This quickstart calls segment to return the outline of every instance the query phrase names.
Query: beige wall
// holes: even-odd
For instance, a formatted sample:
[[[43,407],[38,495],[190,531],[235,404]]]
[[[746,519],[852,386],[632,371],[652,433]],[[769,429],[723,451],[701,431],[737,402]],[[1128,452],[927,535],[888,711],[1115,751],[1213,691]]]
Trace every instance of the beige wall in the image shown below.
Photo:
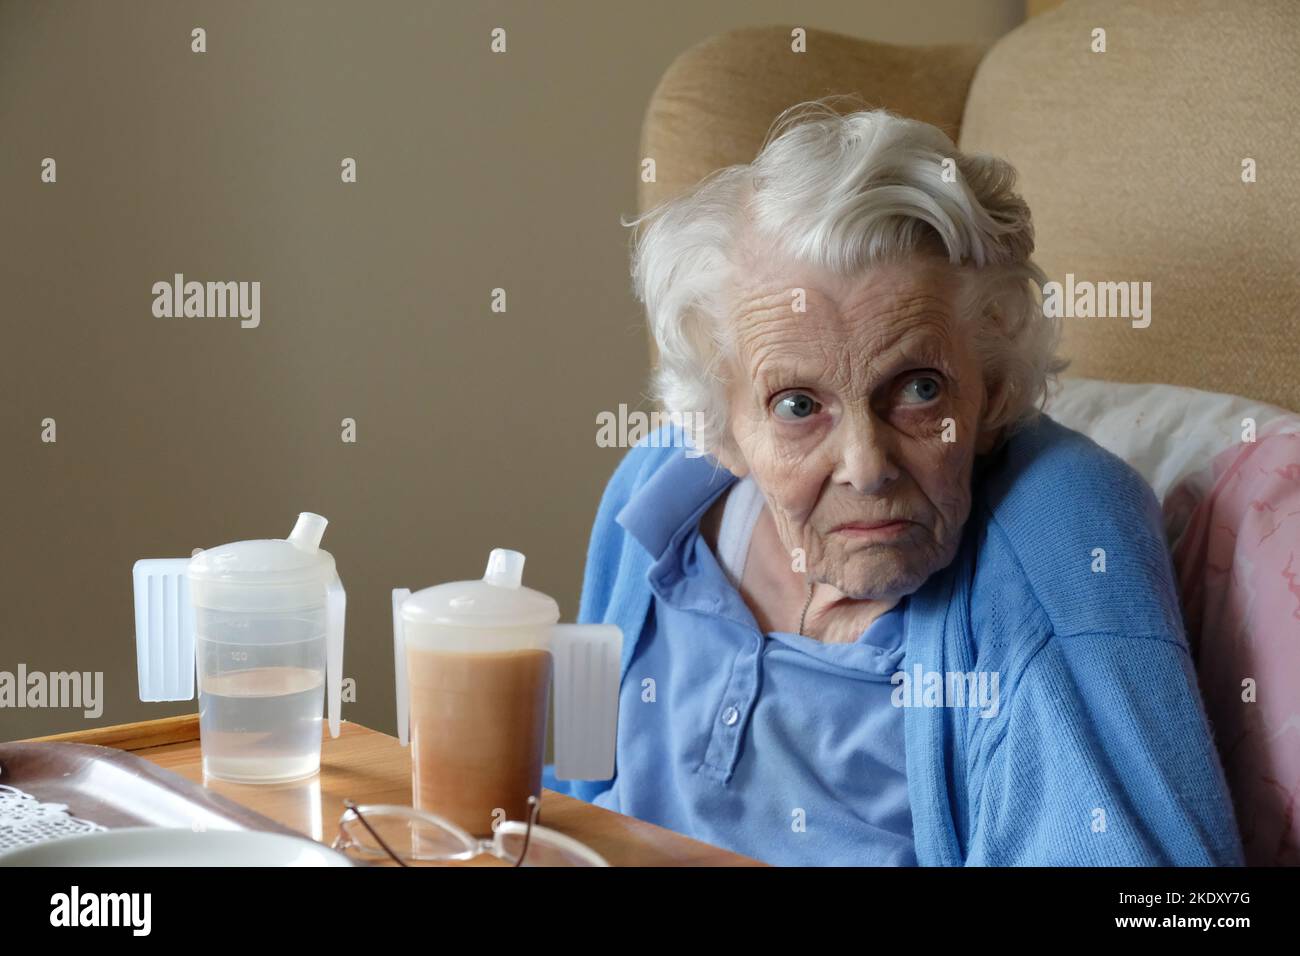
[[[130,566],[139,557],[177,556],[238,538],[286,536],[299,510],[316,510],[332,520],[325,537],[349,592],[347,672],[358,684],[345,718],[393,731],[389,589],[480,576],[491,547],[513,547],[528,555],[525,583],[556,596],[567,620],[576,613],[587,537],[600,492],[622,451],[594,446],[596,412],[644,404],[646,343],[627,277],[627,238],[618,216],[633,213],[640,115],[658,76],[678,51],[712,33],[738,26],[788,21],[901,43],[993,39],[1021,19],[1020,1],[668,3],[361,3],[9,2],[0,3],[0,287],[4,291],[0,438],[5,481],[0,532],[0,670],[105,672],[103,725],[193,711],[194,704],[144,705],[136,700]],[[151,285],[178,272],[197,280],[261,281],[261,327],[241,330],[236,320],[153,318]],[[0,740],[87,727],[78,710],[0,710]],[[491,27],[508,29],[509,54],[488,54]],[[340,183],[341,158],[358,159],[359,183]],[[205,26],[209,52],[190,53],[190,29]],[[38,181],[42,158],[57,159],[57,185]],[[509,293],[507,314],[488,311],[491,288]],[[358,443],[340,442],[342,418],[357,419]],[[57,420],[57,444],[40,442],[40,421]]]

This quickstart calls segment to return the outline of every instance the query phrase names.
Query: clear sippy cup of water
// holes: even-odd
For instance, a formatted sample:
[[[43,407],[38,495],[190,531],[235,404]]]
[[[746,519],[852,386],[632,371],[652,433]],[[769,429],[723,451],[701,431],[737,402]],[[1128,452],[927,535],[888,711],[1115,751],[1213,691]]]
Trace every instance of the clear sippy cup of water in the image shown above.
[[[303,512],[288,539],[235,542],[196,553],[191,559],[153,559],[138,561],[134,568],[138,671],[141,701],[193,699],[197,674],[202,763],[205,775],[245,783],[276,783],[310,776],[319,770],[323,703],[328,689],[330,736],[338,737],[345,605],[346,598],[331,555],[318,546],[328,521],[319,515]]]

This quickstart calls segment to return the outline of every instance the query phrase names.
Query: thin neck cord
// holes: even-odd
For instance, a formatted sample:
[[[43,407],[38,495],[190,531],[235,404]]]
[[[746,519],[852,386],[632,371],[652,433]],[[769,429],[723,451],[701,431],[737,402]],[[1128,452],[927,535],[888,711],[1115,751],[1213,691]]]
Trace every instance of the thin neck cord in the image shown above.
[[[814,582],[808,581],[808,596],[801,615],[798,631],[798,635],[805,636],[804,631],[806,615],[810,606],[812,600],[814,588]]]

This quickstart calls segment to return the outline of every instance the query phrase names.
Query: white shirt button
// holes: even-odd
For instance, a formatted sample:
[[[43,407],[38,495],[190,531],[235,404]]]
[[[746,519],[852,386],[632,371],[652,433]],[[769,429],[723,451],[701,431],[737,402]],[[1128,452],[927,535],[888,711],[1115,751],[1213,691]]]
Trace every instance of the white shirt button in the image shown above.
[[[721,713],[722,720],[727,726],[731,726],[735,724],[739,717],[739,711],[733,706],[729,706]]]

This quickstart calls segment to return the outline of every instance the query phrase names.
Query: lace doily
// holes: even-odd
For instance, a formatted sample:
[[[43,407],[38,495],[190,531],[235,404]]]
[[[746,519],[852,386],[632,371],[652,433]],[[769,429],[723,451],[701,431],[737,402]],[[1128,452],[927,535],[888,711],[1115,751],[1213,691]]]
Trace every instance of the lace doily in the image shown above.
[[[11,786],[0,785],[0,853],[62,837],[105,830],[102,825],[69,815],[66,805],[41,802],[30,794]]]

